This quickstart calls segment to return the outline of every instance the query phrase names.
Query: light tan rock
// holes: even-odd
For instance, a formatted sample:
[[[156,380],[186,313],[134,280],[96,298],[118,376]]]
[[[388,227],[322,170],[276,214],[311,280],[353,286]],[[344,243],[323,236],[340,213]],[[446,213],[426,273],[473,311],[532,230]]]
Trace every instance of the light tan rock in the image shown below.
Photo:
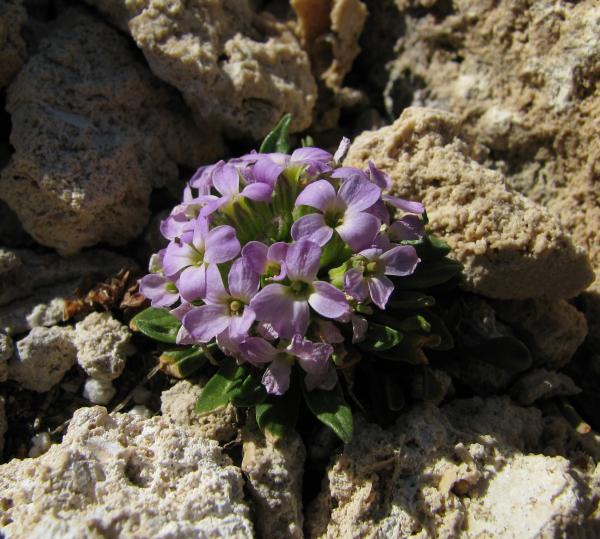
[[[288,112],[292,114],[291,132],[307,129],[311,122],[316,93],[316,85],[310,70],[308,57],[293,34],[282,24],[269,15],[255,12],[249,0],[227,0],[220,2],[205,0],[189,3],[179,0],[168,2],[161,0],[86,0],[115,19],[115,23],[122,28],[127,24],[132,37],[143,52],[152,71],[159,77],[179,90],[202,128],[217,132],[222,129],[235,136],[249,136],[255,139],[263,138],[274,126],[283,114]],[[123,4],[128,9],[128,25],[123,19]]]
[[[431,405],[418,406],[400,417],[388,431],[359,420],[354,439],[339,456],[334,456],[322,485],[322,490],[307,512],[307,532],[309,537],[411,537],[423,539],[431,537],[512,537],[521,539],[565,536],[576,529],[581,533],[594,530],[596,517],[591,515],[600,494],[600,471],[592,464],[579,468],[563,457],[551,457],[526,453],[538,446],[543,428],[540,411],[515,406],[506,398],[459,400],[441,410]]]
[[[70,254],[101,241],[121,245],[140,234],[149,217],[148,204],[152,188],[178,179],[177,163],[195,166],[222,153],[218,133],[207,137],[192,125],[183,108],[183,103],[174,92],[155,79],[131,49],[126,38],[89,15],[81,12],[69,11],[61,16],[51,29],[50,36],[42,42],[36,55],[32,56],[8,89],[7,107],[12,119],[11,143],[16,150],[0,179],[0,195],[18,215],[25,229],[40,243],[55,248],[62,254]]]
[[[25,60],[26,56],[26,44],[21,34],[22,27],[26,20],[27,14],[21,0],[3,0],[0,4],[0,88],[6,86],[18,71]]]
[[[526,344],[533,356],[535,364],[542,365],[550,369],[558,369],[568,364],[584,341],[588,332],[588,328],[584,314],[565,301],[531,300],[524,301],[496,301],[492,304],[499,318],[503,321],[518,329],[519,338]]]
[[[195,432],[201,436],[221,442],[227,442],[235,438],[239,431],[235,409],[231,404],[208,414],[200,415],[195,412],[195,406],[203,384],[193,384],[186,380],[181,380],[172,387],[161,394],[161,410],[164,417]]]
[[[14,357],[8,364],[8,377],[18,382],[23,388],[39,392],[45,392],[61,381],[66,372],[76,363],[77,351],[73,343],[73,329],[69,327],[55,327],[50,328],[42,327],[33,328],[25,338],[17,342]]]
[[[0,467],[0,498],[3,510],[0,514],[0,525],[7,537],[156,537],[176,539],[195,537],[254,537],[248,509],[243,499],[243,480],[240,473],[221,452],[216,443],[197,436],[188,430],[174,426],[162,418],[143,419],[132,414],[109,415],[104,407],[81,408],[75,413],[63,442],[50,448],[47,453],[36,459],[14,460]]]
[[[110,381],[119,377],[123,371],[127,357],[134,353],[135,349],[131,343],[131,333],[127,327],[114,318],[109,312],[96,313],[90,314],[82,321],[76,324],[75,329],[74,342],[77,349],[77,362],[91,378],[106,381]]]
[[[404,98],[394,92],[399,82],[409,79],[415,81],[413,103],[446,109],[460,115],[464,135],[485,148],[487,155],[486,160],[504,171],[508,185],[557,213],[562,223],[578,244],[588,249],[596,273],[600,267],[600,122],[600,88],[598,84],[600,69],[600,6],[593,0],[574,3],[543,0],[538,2],[501,0],[497,2],[473,0],[453,1],[453,10],[440,17],[440,2],[432,2],[416,14],[397,1],[405,31],[395,47],[396,59],[388,65],[390,73],[387,89],[389,111],[394,109],[394,100]]]
[[[4,382],[7,378],[8,374],[8,362],[12,357],[14,350],[14,345],[12,340],[10,336],[0,330],[0,382]]]
[[[520,195],[507,190],[502,174],[484,167],[470,158],[467,145],[457,137],[460,124],[458,116],[432,109],[408,108],[393,125],[364,133],[356,138],[345,161],[346,165],[365,167],[370,159],[393,178],[393,192],[406,198],[421,200],[427,207],[431,231],[446,240],[452,249],[452,256],[464,264],[465,287],[486,296],[503,299],[520,299],[542,297],[561,299],[575,296],[589,285],[593,276],[585,251],[574,245],[570,237],[548,211]]]
[[[302,487],[306,452],[300,436],[295,432],[285,439],[274,440],[262,434],[254,421],[249,421],[242,430],[243,450],[242,470],[247,476],[249,493],[254,503],[257,530],[260,536],[276,539],[303,538]]]

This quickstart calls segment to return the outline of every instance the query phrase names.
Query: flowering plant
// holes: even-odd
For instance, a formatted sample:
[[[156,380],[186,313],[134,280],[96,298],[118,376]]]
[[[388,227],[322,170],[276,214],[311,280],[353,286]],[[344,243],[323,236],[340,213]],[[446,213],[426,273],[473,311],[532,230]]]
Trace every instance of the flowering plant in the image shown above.
[[[259,427],[279,437],[295,425],[302,399],[310,410],[346,443],[352,436],[352,415],[346,396],[362,407],[353,390],[357,364],[367,361],[375,369],[400,362],[427,365],[422,349],[450,347],[442,321],[430,310],[436,301],[423,290],[457,278],[461,265],[446,258],[447,246],[426,232],[427,217],[423,204],[390,195],[391,179],[370,161],[367,171],[341,165],[351,141],[344,138],[335,154],[306,145],[288,154],[287,116],[283,119],[257,152],[200,168],[186,185],[182,201],[160,225],[168,246],[151,257],[150,273],[140,280],[140,289],[152,306],[132,319],[132,327],[160,341],[180,345],[160,356],[168,371],[178,376],[190,375],[207,361],[219,368],[203,388],[197,404],[197,411],[204,414],[228,403],[254,409]]]

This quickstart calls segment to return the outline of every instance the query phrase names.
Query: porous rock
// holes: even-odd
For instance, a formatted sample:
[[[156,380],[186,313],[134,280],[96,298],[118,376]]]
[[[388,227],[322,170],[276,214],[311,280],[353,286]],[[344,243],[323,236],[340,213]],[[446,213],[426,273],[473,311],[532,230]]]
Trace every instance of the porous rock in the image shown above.
[[[249,0],[227,0],[220,2],[202,0],[190,3],[179,0],[168,2],[161,0],[134,0],[130,2],[110,0],[86,0],[116,18],[116,25],[124,26],[122,5],[126,5],[129,30],[138,47],[142,50],[152,71],[159,77],[179,90],[194,114],[197,122],[211,126],[211,131],[222,129],[235,136],[245,135],[257,139],[264,137],[285,112],[292,115],[291,131],[299,131],[310,126],[316,94],[316,85],[310,70],[308,57],[291,31],[268,14],[255,13]]]
[[[77,351],[73,343],[73,328],[55,326],[50,328],[42,327],[36,327],[23,339],[17,342],[14,357],[8,364],[8,377],[18,382],[23,388],[39,392],[45,392],[61,381],[66,372],[76,363]]]
[[[125,366],[126,360],[135,350],[130,342],[131,334],[128,328],[115,319],[107,312],[90,313],[83,321],[76,324],[75,329],[74,342],[77,348],[77,362],[91,378],[109,382],[120,376]]]
[[[18,215],[25,229],[41,244],[56,248],[61,254],[71,254],[102,241],[117,245],[126,243],[139,234],[149,218],[148,203],[152,188],[178,179],[177,163],[195,166],[220,154],[219,136],[204,137],[186,116],[179,96],[154,78],[145,65],[140,62],[125,37],[88,14],[69,10],[59,18],[35,55],[31,57],[7,90],[7,107],[12,119],[11,143],[16,150],[0,179],[0,195]]]
[[[12,340],[10,336],[0,330],[0,382],[4,382],[7,378],[8,372],[8,362],[11,358],[13,354],[14,350],[14,345]]]
[[[82,393],[83,397],[93,404],[104,405],[108,404],[116,394],[116,390],[110,380],[92,378],[88,378],[84,384]]]
[[[551,369],[557,369],[565,366],[573,357],[575,353],[584,341],[588,332],[588,328],[584,314],[565,301],[550,301],[543,299],[539,300],[511,301],[496,301],[492,304],[499,318],[514,327],[518,333],[519,337],[528,347],[532,354],[535,363]]]
[[[0,4],[0,89],[7,85],[20,68],[25,60],[26,54],[26,44],[21,34],[22,27],[27,17],[26,12],[21,0],[3,0]]]
[[[579,394],[581,390],[570,377],[563,373],[544,369],[536,369],[523,375],[512,387],[510,392],[519,403],[525,405],[530,405],[539,400],[551,398],[557,396],[569,396]]]
[[[506,398],[476,399],[455,402],[441,409],[428,405],[420,405],[400,417],[396,424],[387,430],[359,420],[353,440],[339,456],[334,457],[323,482],[321,492],[307,512],[307,532],[312,537],[476,537],[516,537],[523,538],[563,536],[576,529],[581,532],[592,531],[597,523],[592,513],[600,495],[600,471],[590,464],[582,470],[563,457],[550,457],[528,453],[538,444],[543,429],[540,411],[515,406]]]
[[[593,274],[585,250],[574,245],[571,238],[547,210],[523,196],[507,190],[502,173],[484,167],[471,158],[468,147],[458,136],[460,121],[456,115],[432,109],[408,108],[392,126],[364,133],[356,138],[345,161],[346,165],[364,168],[370,160],[390,175],[393,181],[392,191],[399,196],[423,201],[427,207],[431,231],[446,240],[452,249],[452,255],[464,265],[464,283],[467,288],[486,296],[503,299],[520,299],[542,297],[561,299],[575,296],[592,282]]]
[[[306,452],[300,436],[295,432],[284,438],[276,440],[264,435],[253,421],[247,423],[242,431],[243,457],[241,468],[248,480],[248,491],[254,503],[257,530],[260,536],[278,539],[303,538],[302,485]]]
[[[93,250],[73,256],[63,258],[53,253],[38,253],[29,250],[0,248],[0,329],[11,335],[23,333],[34,327],[55,325],[63,319],[66,298],[73,298],[75,290],[83,278],[92,276],[101,280],[125,267],[137,267],[134,261],[105,250]]]
[[[50,448],[47,453],[36,459],[14,460],[0,467],[0,502],[4,510],[0,517],[0,525],[7,537],[155,537],[179,539],[194,537],[253,537],[248,508],[243,501],[243,481],[240,473],[221,452],[216,443],[204,439],[159,417],[144,419],[132,414],[109,415],[104,407],[80,408],[75,414],[63,442]]]
[[[231,404],[207,414],[200,415],[195,412],[195,406],[203,384],[193,384],[186,380],[181,380],[172,387],[161,394],[161,410],[164,417],[197,433],[198,435],[221,442],[227,442],[235,438],[238,433],[238,427],[235,409]]]

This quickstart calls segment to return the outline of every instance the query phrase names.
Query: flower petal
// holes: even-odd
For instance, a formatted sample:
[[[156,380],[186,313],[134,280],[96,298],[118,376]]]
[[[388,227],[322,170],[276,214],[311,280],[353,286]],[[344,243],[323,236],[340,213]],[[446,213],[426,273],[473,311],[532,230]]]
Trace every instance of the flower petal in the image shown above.
[[[344,278],[344,288],[346,292],[358,301],[364,301],[369,295],[368,285],[362,271],[357,268],[352,268],[345,273]]]
[[[265,371],[262,378],[262,382],[268,394],[280,395],[284,394],[289,388],[290,383],[291,365],[283,361],[274,360]]]
[[[226,304],[230,301],[230,296],[224,286],[221,274],[217,265],[215,264],[210,264],[206,269],[206,291],[203,298],[206,303],[211,304],[219,304],[221,305]]]
[[[238,258],[233,264],[228,274],[229,293],[233,298],[241,300],[245,303],[249,303],[251,298],[258,292],[260,276],[252,268],[245,258]]]
[[[358,252],[370,246],[373,242],[380,228],[380,221],[373,215],[363,212],[346,213],[342,224],[335,228],[344,241],[351,247],[354,252]]]
[[[250,307],[246,306],[241,316],[231,316],[229,330],[232,337],[240,339],[248,335],[250,329],[256,318],[254,311]]]
[[[405,215],[400,219],[391,224],[388,232],[390,237],[393,241],[414,240],[419,240],[424,236],[425,232],[424,225],[417,215]]]
[[[242,190],[241,195],[249,199],[256,201],[266,202],[270,202],[272,198],[273,191],[273,187],[266,183],[256,182],[248,185]]]
[[[236,232],[234,228],[228,225],[222,225],[210,230],[206,237],[206,244],[204,258],[205,261],[211,263],[221,263],[226,262],[236,257],[240,253],[241,246],[236,236]]]
[[[215,168],[212,175],[212,181],[213,185],[221,195],[233,197],[239,194],[239,175],[236,167],[231,164],[226,164],[218,164]]]
[[[387,302],[394,289],[393,283],[386,276],[379,276],[377,277],[372,277],[368,278],[368,286],[372,301],[381,309],[384,310]]]
[[[329,242],[333,234],[333,229],[326,224],[323,215],[319,213],[315,213],[313,214],[305,215],[292,224],[291,233],[293,240],[297,240],[304,238],[314,242],[320,246],[323,246]]]
[[[338,196],[344,201],[348,208],[356,212],[364,210],[372,206],[380,199],[381,193],[381,189],[374,184],[356,177],[351,177],[343,182],[338,192]]]
[[[308,302],[301,300],[296,300],[290,295],[288,287],[278,284],[269,284],[254,296],[250,303],[250,307],[256,314],[258,320],[270,323],[278,335],[282,338],[291,338],[295,333],[305,334],[309,323],[309,311]]]
[[[304,205],[316,208],[322,211],[326,211],[329,206],[335,203],[336,195],[334,187],[326,180],[318,180],[312,183],[311,183],[300,193],[295,202],[295,206]]]
[[[391,178],[385,173],[376,167],[372,161],[369,161],[368,164],[370,177],[371,181],[383,190],[391,187],[392,183]]]
[[[248,337],[240,343],[239,348],[242,355],[248,362],[258,367],[271,362],[277,357],[280,352],[271,344],[267,341],[258,337]]]
[[[313,284],[315,291],[309,296],[308,301],[311,307],[318,313],[327,318],[338,318],[348,312],[350,308],[344,293],[329,283],[322,281],[315,281]]]
[[[227,328],[230,322],[226,306],[222,305],[204,305],[193,309],[184,316],[182,322],[185,328],[197,342],[205,343],[211,340]]]
[[[357,178],[364,181],[369,182],[369,178],[366,173],[359,169],[354,167],[340,167],[332,172],[331,177],[340,179],[345,181],[351,178]]]
[[[182,298],[189,302],[195,301],[199,299],[203,299],[206,295],[207,286],[206,277],[206,267],[203,263],[201,266],[189,266],[180,275],[177,285]]]
[[[241,252],[242,256],[248,263],[253,270],[260,275],[264,273],[266,269],[267,257],[270,248],[266,245],[258,241],[251,241],[243,247]]]
[[[345,157],[351,145],[350,139],[346,137],[342,137],[342,139],[332,159],[337,163],[341,163]]]
[[[396,208],[409,213],[422,214],[425,210],[424,206],[421,202],[410,201],[389,195],[383,195],[382,199]]]
[[[166,248],[163,260],[163,269],[166,276],[171,278],[175,276],[183,269],[193,264],[197,253],[192,246],[187,243],[172,241]]]
[[[385,265],[385,274],[399,276],[404,276],[412,274],[415,270],[420,260],[414,247],[410,245],[402,245],[393,248],[381,255],[380,259]]]
[[[252,180],[255,182],[260,182],[268,184],[272,187],[274,187],[279,176],[283,170],[282,166],[276,163],[267,157],[260,157],[256,162],[252,169]]]
[[[312,282],[316,276],[320,266],[321,248],[317,243],[306,239],[300,239],[288,247],[285,264],[288,277],[292,281],[297,281]]]
[[[161,275],[155,274],[150,274],[143,277],[139,282],[139,288],[141,293],[147,298],[151,300],[151,305],[154,307],[167,307],[173,305],[179,298],[179,294],[177,291],[173,292],[166,289],[166,286],[172,282]]]

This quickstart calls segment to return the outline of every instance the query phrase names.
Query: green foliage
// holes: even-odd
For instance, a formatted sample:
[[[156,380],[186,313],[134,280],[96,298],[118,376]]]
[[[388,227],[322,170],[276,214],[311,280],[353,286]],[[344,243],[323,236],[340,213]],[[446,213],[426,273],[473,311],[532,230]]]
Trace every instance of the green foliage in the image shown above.
[[[181,326],[180,321],[164,309],[150,307],[135,316],[130,322],[130,327],[132,331],[138,331],[157,341],[165,343],[175,343],[178,332]]]
[[[205,414],[222,407],[228,404],[232,398],[236,395],[243,383],[248,373],[247,366],[238,366],[234,360],[229,358],[223,358],[222,363],[219,369],[202,389],[196,404],[196,412],[200,414]]]
[[[320,389],[307,390],[303,384],[303,392],[305,401],[310,410],[317,418],[321,422],[333,430],[343,443],[349,443],[353,435],[353,419],[351,409],[344,398],[342,390],[339,384],[333,390],[327,391]]]
[[[290,153],[289,127],[291,122],[291,114],[288,113],[283,116],[275,127],[264,139],[260,147],[260,153],[272,153],[276,152],[285,153]]]
[[[284,395],[278,396],[270,396],[263,402],[256,405],[256,417],[257,423],[263,432],[268,434],[276,438],[280,438],[284,437],[294,430],[298,418],[300,399],[299,383],[291,383],[290,387]]]

